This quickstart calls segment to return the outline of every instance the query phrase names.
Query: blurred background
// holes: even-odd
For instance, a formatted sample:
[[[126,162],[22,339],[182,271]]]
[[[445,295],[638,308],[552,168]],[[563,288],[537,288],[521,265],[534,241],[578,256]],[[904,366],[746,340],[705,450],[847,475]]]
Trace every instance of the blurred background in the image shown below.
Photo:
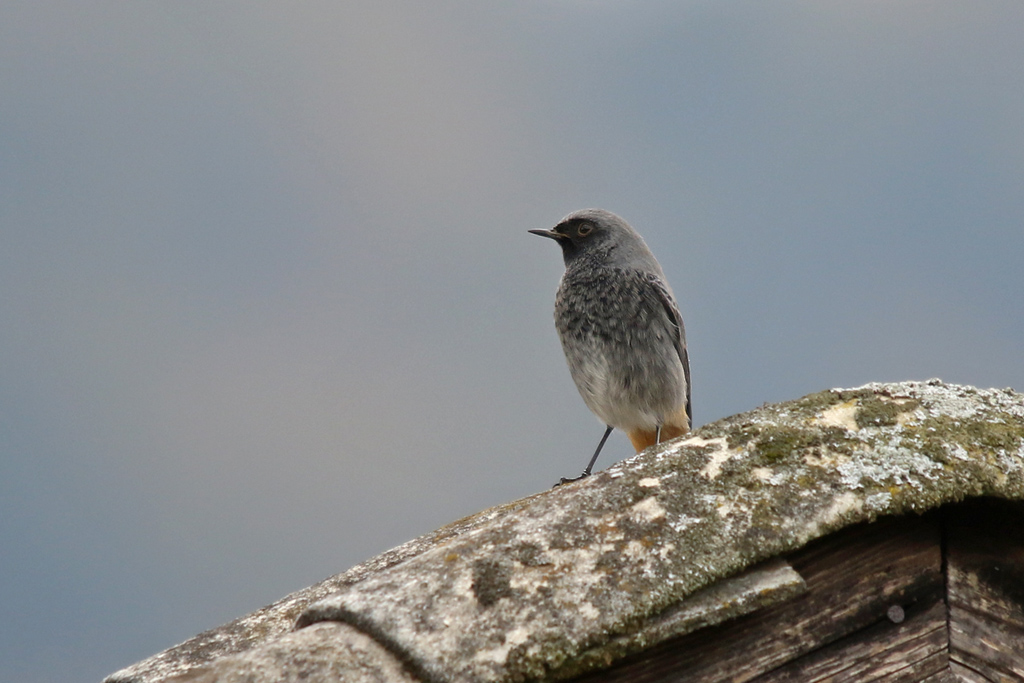
[[[696,424],[831,387],[934,377],[957,383],[1024,389],[1024,40],[1024,5],[1018,1],[772,2],[525,0],[521,2],[146,2],[11,0],[0,9],[0,681],[91,681],[471,512],[542,490],[583,468],[603,429],[575,393],[552,325],[553,296],[563,267],[558,247],[525,231],[552,226],[571,210],[595,206],[618,212],[644,235],[675,289],[688,328]],[[604,450],[599,469],[632,453],[618,433]]]

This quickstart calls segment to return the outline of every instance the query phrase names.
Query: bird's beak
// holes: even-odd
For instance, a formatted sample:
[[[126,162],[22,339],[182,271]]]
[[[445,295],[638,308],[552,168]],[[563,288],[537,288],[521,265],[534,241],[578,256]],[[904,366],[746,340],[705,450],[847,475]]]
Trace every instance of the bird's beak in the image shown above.
[[[554,239],[559,240],[566,238],[566,235],[560,233],[553,230],[546,230],[534,229],[527,231],[530,233]]]

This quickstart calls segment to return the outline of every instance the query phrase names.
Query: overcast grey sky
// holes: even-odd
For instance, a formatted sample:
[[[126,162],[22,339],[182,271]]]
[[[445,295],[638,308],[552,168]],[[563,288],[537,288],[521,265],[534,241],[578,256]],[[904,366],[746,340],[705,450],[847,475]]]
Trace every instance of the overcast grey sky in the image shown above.
[[[581,469],[602,432],[568,378],[552,322],[553,296],[562,268],[558,249],[525,230],[550,227],[571,210],[595,205],[621,214],[644,235],[674,286],[689,332],[696,423],[835,386],[934,377],[974,385],[1024,388],[1024,280],[1024,2],[995,1],[657,2],[530,0],[519,2],[74,2],[17,0],[0,5],[0,663],[2,681],[90,681],[461,516],[538,491]],[[631,454],[627,439],[616,434],[597,467]]]

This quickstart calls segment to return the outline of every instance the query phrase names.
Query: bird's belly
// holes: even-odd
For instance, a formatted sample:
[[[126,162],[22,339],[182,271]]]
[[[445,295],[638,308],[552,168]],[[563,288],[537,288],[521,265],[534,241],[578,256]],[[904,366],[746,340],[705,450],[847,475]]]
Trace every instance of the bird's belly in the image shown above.
[[[640,352],[636,349],[611,345],[592,344],[581,348],[576,344],[576,352],[566,353],[571,375],[586,405],[604,423],[623,430],[652,429],[664,423],[667,417],[676,413],[685,403],[686,388],[682,365],[673,347]]]

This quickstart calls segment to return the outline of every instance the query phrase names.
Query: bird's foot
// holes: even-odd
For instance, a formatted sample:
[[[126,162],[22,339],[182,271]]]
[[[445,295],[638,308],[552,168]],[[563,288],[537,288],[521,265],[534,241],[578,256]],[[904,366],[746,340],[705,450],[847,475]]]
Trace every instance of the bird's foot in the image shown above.
[[[563,477],[552,487],[555,488],[565,484],[570,483],[581,480],[591,475],[590,471],[586,471],[577,477],[573,478],[567,478]]]

